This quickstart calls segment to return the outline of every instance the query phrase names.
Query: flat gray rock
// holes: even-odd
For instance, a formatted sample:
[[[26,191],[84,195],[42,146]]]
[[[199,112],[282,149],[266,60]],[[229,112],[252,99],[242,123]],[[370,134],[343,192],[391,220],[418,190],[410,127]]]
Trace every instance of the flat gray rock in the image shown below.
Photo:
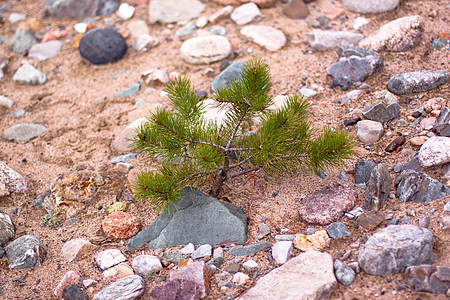
[[[355,167],[355,182],[356,184],[365,183],[369,181],[372,171],[376,166],[377,165],[373,162],[368,160],[360,160],[356,162]]]
[[[400,106],[398,103],[394,103],[387,105],[380,103],[376,103],[371,105],[364,108],[361,112],[364,117],[370,120],[378,122],[385,124],[391,120],[400,116]]]
[[[238,245],[231,248],[229,254],[235,256],[246,256],[254,254],[267,249],[271,247],[273,245],[269,242],[265,241],[261,241],[256,243],[244,245]]]
[[[362,270],[367,273],[373,275],[385,275],[403,272],[410,266],[425,264],[431,264],[434,262],[433,245],[433,234],[427,229],[412,225],[390,225],[375,234],[369,238],[360,251],[358,258],[358,262]]]
[[[46,256],[46,251],[43,244],[36,236],[32,235],[25,235],[16,239],[6,246],[5,249],[10,269],[17,270],[36,266],[40,266],[43,262]]]
[[[104,288],[99,292],[95,294],[92,300],[132,300],[137,299],[144,293],[145,289],[145,281],[141,276],[137,275],[130,275],[120,279],[115,282]]]
[[[32,46],[33,45],[37,43],[37,41],[33,33],[29,31],[28,32],[25,28],[19,27],[16,31],[14,35],[11,39],[8,44],[9,49],[14,52],[18,54],[25,54]]]
[[[231,82],[232,82],[241,78],[244,67],[244,63],[241,61],[235,61],[221,72],[211,83],[211,93],[214,93],[219,89],[229,86]]]
[[[43,134],[46,128],[43,126],[39,124],[32,124],[26,123],[24,124],[17,124],[12,126],[4,131],[4,138],[8,140],[12,140],[16,142],[25,142],[30,140]]]
[[[150,23],[154,23],[158,22],[163,23],[183,23],[191,20],[198,17],[205,9],[205,4],[197,0],[151,0],[149,6],[149,19]]]
[[[212,197],[210,197],[195,189],[185,188],[181,200],[177,205],[177,210],[169,217],[165,210],[149,227],[140,232],[135,236],[128,240],[126,249],[129,251],[135,251],[146,244],[151,241],[148,245],[149,249],[157,249],[172,246],[185,245],[190,243],[197,244],[205,244],[216,245],[220,243],[231,243],[242,244],[246,242],[247,238],[247,217],[242,209],[233,205],[219,201]]]
[[[420,171],[416,171],[411,169],[407,169],[400,174],[395,180],[396,194],[401,202],[412,202],[421,203],[433,201],[444,197],[450,195],[450,188],[445,186],[437,180]]]

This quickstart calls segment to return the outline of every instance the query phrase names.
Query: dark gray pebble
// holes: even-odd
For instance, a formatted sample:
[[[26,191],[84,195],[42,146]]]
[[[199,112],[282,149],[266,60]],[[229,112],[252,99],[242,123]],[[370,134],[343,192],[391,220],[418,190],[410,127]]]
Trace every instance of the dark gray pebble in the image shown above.
[[[80,41],[79,50],[81,56],[93,64],[104,64],[110,62],[114,62],[122,58],[126,54],[127,46],[125,39],[114,29],[110,27],[105,28],[96,28],[87,32]]]

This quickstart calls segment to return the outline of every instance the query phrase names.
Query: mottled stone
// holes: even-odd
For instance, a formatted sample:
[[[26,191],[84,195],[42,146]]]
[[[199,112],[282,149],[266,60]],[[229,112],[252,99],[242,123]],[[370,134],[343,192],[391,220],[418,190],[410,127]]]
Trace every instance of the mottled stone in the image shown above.
[[[74,260],[79,260],[83,258],[94,250],[94,249],[98,247],[83,238],[77,238],[70,240],[65,243],[64,244],[61,249],[61,255],[63,259],[67,262],[71,262]]]
[[[396,194],[401,202],[413,202],[420,203],[433,201],[444,197],[450,195],[450,188],[443,185],[443,184],[429,176],[425,173],[411,169],[407,169],[400,174],[395,180]]]
[[[406,267],[423,264],[431,264],[434,262],[433,245],[433,234],[427,229],[412,225],[390,225],[375,234],[369,238],[360,251],[358,258],[359,264],[362,270],[371,275],[382,275],[393,274],[406,271]]]
[[[398,136],[398,137],[394,139],[391,143],[388,144],[384,150],[386,152],[391,153],[398,149],[400,147],[406,142],[406,138],[403,136]]]
[[[449,288],[450,290],[450,267],[444,266],[420,265],[418,266],[411,266],[406,269],[405,274],[405,282],[413,291],[418,292],[424,292],[436,294],[442,294],[446,293]]]
[[[417,15],[412,16],[408,16],[400,18],[383,25],[378,30],[359,42],[359,47],[366,48],[376,51],[384,50],[389,51],[406,51],[411,49],[417,45],[421,40],[425,25],[424,20],[421,16]]]
[[[355,182],[356,184],[365,183],[369,181],[372,172],[376,165],[374,162],[367,160],[358,160],[355,165]]]
[[[126,54],[127,48],[127,44],[123,36],[114,29],[110,27],[105,28],[95,28],[87,32],[83,37],[80,42],[78,49],[81,56],[93,64],[105,64],[110,62],[114,62],[122,58]]]
[[[104,212],[107,215],[120,211],[125,212],[128,210],[129,204],[128,202],[122,201],[118,201],[120,202],[115,202],[106,208]]]
[[[338,222],[336,222],[331,224],[327,227],[326,231],[330,238],[335,239],[339,239],[351,236],[351,234],[345,224]]]
[[[5,247],[6,254],[8,261],[10,269],[17,270],[26,268],[30,268],[35,266],[39,266],[43,263],[47,253],[41,241],[36,236],[32,235],[25,235],[16,239],[10,243]]]
[[[346,212],[351,210],[355,205],[357,198],[357,194],[354,188],[345,182],[335,182],[321,189],[316,191],[303,200],[299,212],[300,218],[310,224],[326,225],[338,220]]]
[[[135,235],[139,232],[141,228],[141,224],[138,218],[128,213],[121,211],[117,211],[107,216],[102,222],[102,228],[105,233],[109,236],[119,239],[126,239],[130,238]]]
[[[8,195],[12,192],[23,192],[27,191],[28,187],[27,182],[24,177],[17,172],[11,168],[5,163],[0,161],[0,197]],[[0,241],[0,245],[2,244]]]
[[[319,230],[321,231],[317,231],[310,235],[305,235],[301,234],[297,235],[293,242],[295,248],[300,250],[302,251],[306,251],[312,249],[319,251],[321,251],[326,247],[328,246],[331,240],[329,236],[325,230]]]
[[[162,269],[162,265],[158,257],[157,257],[153,255],[147,255],[144,254],[136,256],[133,260],[132,265],[133,270],[138,274],[144,276],[146,276],[153,271]]]
[[[187,40],[181,45],[179,53],[180,57],[187,63],[192,64],[209,64],[223,59],[230,55],[231,51],[231,45],[229,41],[225,37],[216,35],[211,35],[207,36],[197,37]]]
[[[169,276],[169,280],[171,281],[179,279],[184,280],[189,280],[194,282],[199,285],[200,289],[200,298],[206,297],[209,291],[209,276],[208,269],[206,265],[203,261],[198,261],[189,265],[177,269],[172,271]]]
[[[287,300],[310,299],[326,299],[337,286],[336,279],[333,272],[333,262],[330,255],[312,250],[310,250],[291,259],[281,267],[277,268],[258,280],[255,286],[250,289],[238,298],[240,300],[254,300],[252,299],[264,300],[283,299]]]
[[[66,286],[63,291],[62,298],[64,300],[89,300],[82,290],[78,285],[79,284],[72,284],[67,286]]]
[[[418,156],[419,161],[422,166],[427,167],[437,166],[445,164],[450,162],[450,137],[432,137],[427,140],[421,147]]]
[[[56,287],[54,291],[54,295],[59,298],[61,298],[65,287],[73,284],[77,284],[81,278],[81,276],[78,272],[71,270],[69,270],[63,277],[60,281],[59,283]]]
[[[0,246],[4,244],[14,237],[15,233],[14,226],[9,215],[0,211]]]
[[[268,50],[273,52],[279,50],[286,44],[286,40],[285,36],[281,30],[276,29],[272,27],[260,25],[247,25],[240,30],[241,34],[245,36],[255,43]]]
[[[117,249],[108,249],[98,253],[94,258],[94,260],[99,269],[103,272],[109,269],[110,268],[120,264],[121,263],[126,261],[126,259],[124,255]]]
[[[340,261],[340,260],[336,259],[334,262],[334,267],[336,279],[338,280],[338,282],[345,286],[350,286],[353,282],[355,278],[356,274],[354,270],[348,265]]]
[[[33,33],[22,27],[19,27],[16,31],[14,35],[11,39],[8,44],[9,49],[15,53],[20,54],[25,54],[32,46],[33,45],[37,43],[37,41]]]
[[[361,112],[364,117],[370,120],[382,123],[386,123],[395,118],[400,117],[400,106],[398,103],[394,103],[387,105],[380,103],[376,103],[364,108]]]
[[[400,95],[412,93],[416,93],[425,92],[434,89],[439,86],[444,84],[449,81],[450,77],[450,73],[444,70],[422,70],[418,71],[403,73],[394,76],[389,79],[388,84],[388,89],[395,94]]]
[[[389,195],[392,181],[389,172],[382,164],[378,164],[372,171],[366,192],[363,209],[368,210],[374,210],[378,211],[383,208],[386,200]]]
[[[367,211],[369,212],[364,212],[358,216],[357,220],[357,224],[365,229],[372,231],[373,230],[379,226],[385,219],[383,215],[376,211]]]
[[[137,275],[129,275],[129,276],[122,278],[111,284],[95,294],[92,300],[112,300],[116,299],[127,300],[132,300],[137,299],[144,293],[145,289],[145,281],[141,276]]]

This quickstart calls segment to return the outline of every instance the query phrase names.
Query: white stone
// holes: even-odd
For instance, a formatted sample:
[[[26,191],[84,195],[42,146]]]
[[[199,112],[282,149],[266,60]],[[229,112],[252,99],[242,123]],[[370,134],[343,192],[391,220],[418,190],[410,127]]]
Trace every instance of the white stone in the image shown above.
[[[348,9],[354,12],[367,14],[368,13],[380,13],[389,11],[395,9],[399,4],[401,0],[372,0],[368,1],[354,0],[342,0],[342,4]]]
[[[11,13],[9,17],[8,16],[8,21],[11,23],[17,23],[25,20],[26,19],[26,15],[21,13]]]
[[[329,49],[337,47],[343,44],[349,44],[353,45],[357,43],[365,37],[361,34],[355,33],[347,31],[329,31],[323,30],[315,29],[307,34],[307,40],[312,48],[320,51]]]
[[[133,20],[128,23],[127,27],[130,33],[133,38],[137,38],[139,36],[144,34],[149,35],[150,32],[146,23],[144,20]]]
[[[46,76],[38,70],[31,65],[27,63],[25,63],[17,70],[13,77],[14,82],[18,84],[30,84],[35,85],[39,84],[40,85],[44,84],[47,80]]]
[[[141,73],[141,77],[144,81],[145,83],[149,85],[160,84],[166,84],[169,82],[169,78],[166,70],[154,69],[150,69]]]
[[[361,28],[369,23],[367,19],[363,17],[358,17],[354,20],[353,27],[356,30],[362,29]]]
[[[272,255],[275,260],[278,264],[283,264],[287,262],[293,250],[293,242],[291,241],[281,241],[275,243],[272,248]]]
[[[258,7],[255,3],[251,2],[250,2],[237,7],[231,14],[231,19],[238,25],[245,25],[252,22],[257,22],[263,19],[263,16],[260,11]]]
[[[300,93],[303,97],[307,98],[311,98],[315,96],[316,94],[317,96],[317,92],[311,89],[305,88],[304,87],[300,89]]]
[[[178,251],[183,254],[189,254],[189,255],[193,252],[195,251],[195,247],[194,247],[193,243],[190,243]]]
[[[120,279],[106,287],[94,295],[93,300],[108,300],[106,299],[129,300],[137,299],[145,292],[145,281],[141,276],[137,275],[131,275]]]
[[[126,3],[122,3],[119,7],[117,11],[117,15],[123,20],[127,20],[131,18],[134,14],[135,10],[135,8]]]
[[[197,28],[202,28],[206,26],[208,22],[208,19],[205,17],[200,17],[196,22],[195,24]]]
[[[204,100],[205,111],[204,116],[207,120],[217,123],[219,125],[223,124],[227,119],[227,111],[229,110],[229,106],[225,106],[224,108],[220,109],[216,106],[217,102],[212,99],[209,98]]]
[[[0,107],[12,108],[11,107],[13,106],[14,102],[8,98],[4,96],[0,96]]]
[[[154,38],[151,36],[147,34],[142,34],[136,38],[132,45],[134,50],[140,53],[145,52],[151,49],[159,44],[159,43],[158,39]]]
[[[8,140],[13,140],[16,142],[25,142],[30,140],[43,134],[46,128],[42,125],[38,124],[26,123],[22,124],[17,124],[10,127],[4,131],[4,138]]]
[[[115,138],[112,145],[113,149],[119,152],[127,152],[132,151],[130,147],[131,143],[130,139],[132,139],[136,134],[136,129],[140,127],[144,122],[148,121],[144,118],[140,118],[131,123],[131,124],[127,125]]]
[[[214,23],[220,19],[229,16],[233,11],[233,6],[229,5],[217,11],[208,18],[208,20],[210,23]]]
[[[231,45],[229,41],[225,37],[216,35],[209,35],[211,36],[196,37],[185,41],[181,46],[179,54],[182,59],[187,63],[194,64],[209,64],[223,59],[230,55],[231,51]]]
[[[243,300],[271,300],[275,299],[292,300],[326,299],[337,286],[337,282],[333,270],[333,260],[330,255],[313,250],[310,250],[291,259],[281,267],[277,268],[258,280],[255,286],[250,289],[244,294],[236,299]]]
[[[369,120],[363,120],[361,121],[360,121],[356,124],[357,138],[362,142],[366,144],[374,143],[378,141],[382,136],[384,132],[383,126],[381,123]]]
[[[257,268],[258,266],[258,264],[253,260],[249,260],[243,263],[243,265],[244,269],[249,272],[250,271],[251,271]]]
[[[74,30],[79,33],[83,33],[82,34],[86,32],[88,24],[86,23],[76,23],[74,26]]]
[[[162,269],[162,265],[158,257],[157,257],[153,255],[139,255],[133,259],[132,266],[133,270],[138,274],[145,276],[154,270],[158,270]]]
[[[238,272],[233,275],[232,282],[238,284],[243,284],[249,280],[250,278],[247,274],[240,272]]]
[[[203,12],[205,8],[205,4],[204,4],[198,0],[151,0],[149,6],[149,19],[150,23],[162,22],[163,23],[177,23],[175,22],[183,23],[195,18],[199,16],[199,14]]]
[[[108,249],[98,253],[94,258],[94,260],[99,269],[103,271],[107,270],[107,269],[126,261],[126,257],[117,249]]]
[[[285,36],[281,30],[276,29],[272,27],[259,25],[249,25],[241,28],[241,34],[242,34],[251,40],[255,43],[266,49],[270,51],[278,51],[286,44],[286,40]]]
[[[191,255],[192,259],[197,259],[202,258],[208,256],[210,257],[212,253],[212,246],[208,244],[206,244],[199,246]]]
[[[58,55],[63,45],[62,41],[53,40],[48,42],[43,43],[35,44],[30,48],[28,56],[40,60],[40,61],[48,59]]]
[[[442,165],[450,162],[450,137],[432,137],[427,140],[421,147],[418,156],[419,161],[422,166],[427,167]]]

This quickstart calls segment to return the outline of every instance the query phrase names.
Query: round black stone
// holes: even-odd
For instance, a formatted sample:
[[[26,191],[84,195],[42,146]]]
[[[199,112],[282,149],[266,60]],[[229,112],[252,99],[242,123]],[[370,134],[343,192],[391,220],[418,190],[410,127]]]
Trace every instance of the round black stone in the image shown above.
[[[110,27],[105,28],[96,28],[89,31],[82,38],[79,45],[79,51],[81,56],[93,64],[104,64],[110,62],[114,62],[122,58],[125,54],[127,50],[127,45],[125,39],[114,29]]]

